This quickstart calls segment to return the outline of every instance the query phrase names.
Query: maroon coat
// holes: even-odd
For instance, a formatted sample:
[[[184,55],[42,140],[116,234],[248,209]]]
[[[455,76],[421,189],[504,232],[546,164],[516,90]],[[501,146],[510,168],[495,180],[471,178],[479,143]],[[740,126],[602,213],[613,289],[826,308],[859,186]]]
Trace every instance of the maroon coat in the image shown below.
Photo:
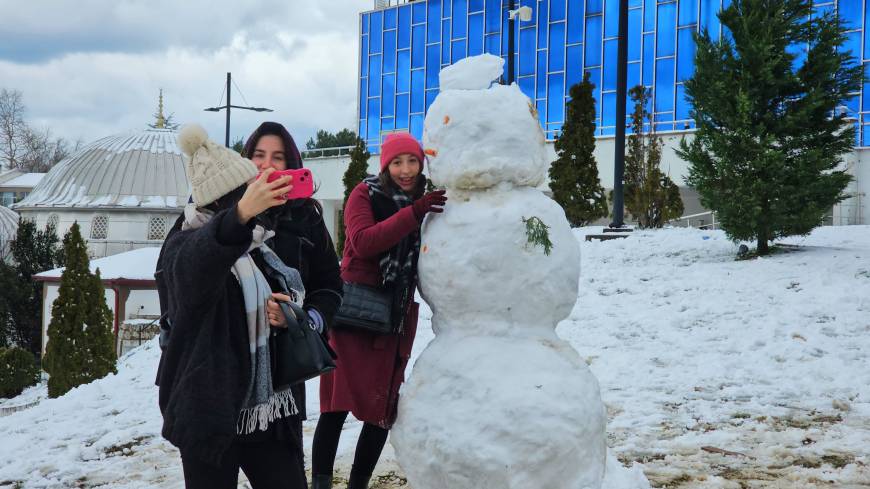
[[[334,329],[330,331],[330,344],[335,350],[338,356],[336,369],[320,377],[320,412],[349,411],[359,420],[389,429],[395,421],[399,387],[404,380],[404,372],[410,356],[416,330],[419,304],[411,302],[405,315],[404,332],[397,335],[383,335],[348,329]],[[379,258],[404,237],[418,229],[420,225],[411,206],[403,208],[382,222],[376,222],[366,184],[361,183],[354,188],[346,204],[344,215],[347,236],[341,266],[341,277],[346,282],[359,283],[376,286],[380,284]]]

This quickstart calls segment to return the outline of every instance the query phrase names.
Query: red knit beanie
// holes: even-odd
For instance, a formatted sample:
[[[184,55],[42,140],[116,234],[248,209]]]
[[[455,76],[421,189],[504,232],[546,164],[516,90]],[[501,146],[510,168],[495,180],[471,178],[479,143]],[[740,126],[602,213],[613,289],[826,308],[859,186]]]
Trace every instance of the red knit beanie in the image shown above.
[[[422,171],[424,160],[424,156],[422,147],[418,141],[409,133],[392,133],[387,136],[381,146],[380,163],[380,171],[383,172],[394,158],[399,155],[407,153],[416,156],[420,162]]]

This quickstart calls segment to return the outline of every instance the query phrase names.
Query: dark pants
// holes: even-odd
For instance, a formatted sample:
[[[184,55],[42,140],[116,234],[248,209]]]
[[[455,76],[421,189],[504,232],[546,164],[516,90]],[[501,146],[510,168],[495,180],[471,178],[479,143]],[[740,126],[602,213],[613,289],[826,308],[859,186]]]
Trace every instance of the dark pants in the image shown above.
[[[334,463],[343,425],[349,412],[328,412],[321,414],[314,434],[312,450],[312,475],[333,475]],[[388,430],[368,423],[364,423],[357,444],[353,464],[352,472],[360,476],[369,477],[373,472],[380,456],[388,435]]]
[[[271,440],[255,443],[234,443],[225,455],[221,466],[217,467],[192,457],[186,457],[182,452],[182,462],[186,489],[236,489],[238,485],[239,468],[245,473],[253,489],[307,489],[303,454],[297,446],[290,442],[278,440]]]

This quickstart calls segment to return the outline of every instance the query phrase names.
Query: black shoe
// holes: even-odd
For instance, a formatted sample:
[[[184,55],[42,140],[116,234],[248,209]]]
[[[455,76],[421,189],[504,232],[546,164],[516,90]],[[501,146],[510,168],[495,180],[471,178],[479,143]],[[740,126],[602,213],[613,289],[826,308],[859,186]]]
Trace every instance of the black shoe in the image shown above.
[[[312,475],[312,482],[311,489],[332,489],[332,475]]]
[[[350,473],[348,482],[347,489],[368,489],[368,484],[372,474],[367,474],[363,475],[357,473],[352,469]]]

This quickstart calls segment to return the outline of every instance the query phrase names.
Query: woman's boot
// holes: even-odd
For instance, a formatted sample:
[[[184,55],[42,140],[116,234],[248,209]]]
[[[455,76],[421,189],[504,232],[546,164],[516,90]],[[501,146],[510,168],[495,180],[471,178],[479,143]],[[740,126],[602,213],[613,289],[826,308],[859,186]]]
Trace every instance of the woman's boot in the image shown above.
[[[332,489],[332,475],[312,475],[312,482],[311,489]]]
[[[352,467],[349,478],[347,489],[368,489],[368,484],[371,477],[371,473],[365,474],[360,474],[356,469]]]

